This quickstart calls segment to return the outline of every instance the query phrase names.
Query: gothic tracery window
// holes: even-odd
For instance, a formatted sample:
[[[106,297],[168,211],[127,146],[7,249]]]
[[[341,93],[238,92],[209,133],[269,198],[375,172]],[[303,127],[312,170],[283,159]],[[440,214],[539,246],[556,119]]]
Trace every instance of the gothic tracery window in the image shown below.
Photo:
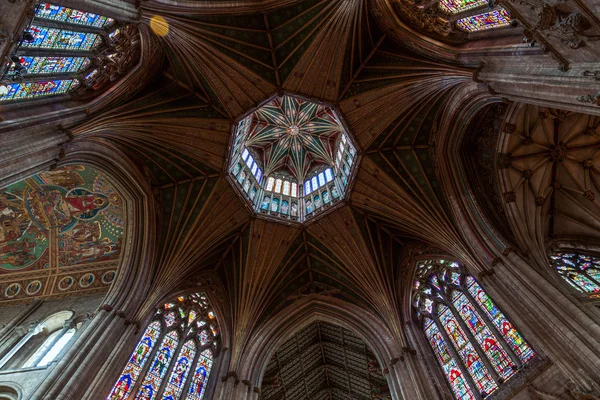
[[[464,272],[458,263],[441,260],[427,260],[418,262],[413,289],[413,307],[417,315],[422,321],[425,334],[441,367],[454,395],[458,399],[472,399],[485,398],[498,389],[502,384],[515,375],[519,368],[534,358],[535,353],[521,335],[498,308],[474,278]]]
[[[550,257],[558,273],[563,279],[580,292],[584,293],[593,297],[600,296],[600,259],[592,256],[579,253],[563,252],[554,252]]]
[[[202,400],[205,392],[214,357],[217,351],[218,333],[218,325],[206,295],[201,293],[178,297],[175,301],[166,304],[160,308],[146,329],[107,399],[116,400],[134,398],[138,400],[171,399]]]
[[[30,99],[66,94],[81,96],[88,92],[104,88],[128,71],[139,58],[139,41],[136,28],[131,25],[123,26],[111,18],[46,2],[41,2],[35,5],[34,16],[29,25],[25,30],[3,69],[0,84],[0,103],[17,100]]]

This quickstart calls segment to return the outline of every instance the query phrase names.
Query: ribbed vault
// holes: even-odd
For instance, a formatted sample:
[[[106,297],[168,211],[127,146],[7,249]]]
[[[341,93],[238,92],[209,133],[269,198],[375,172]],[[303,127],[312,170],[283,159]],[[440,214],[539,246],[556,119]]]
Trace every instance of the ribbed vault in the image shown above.
[[[471,70],[435,62],[417,54],[385,36],[371,10],[371,3],[364,0],[304,0],[269,6],[262,10],[202,14],[155,2],[142,4],[143,24],[160,16],[168,25],[168,33],[160,38],[166,54],[163,71],[126,103],[113,105],[72,130],[76,141],[91,141],[126,154],[146,179],[152,191],[158,225],[153,236],[155,257],[137,273],[149,277],[145,304],[131,312],[133,320],[145,317],[165,295],[193,282],[203,271],[214,271],[225,288],[230,306],[230,323],[232,335],[231,366],[234,370],[258,326],[300,296],[322,293],[360,304],[385,322],[399,344],[404,342],[398,280],[406,273],[401,261],[406,244],[422,241],[462,258],[467,264],[472,260],[451,216],[436,173],[435,144],[438,126],[455,93],[474,84]],[[350,197],[337,209],[302,228],[253,219],[226,178],[226,158],[232,122],[274,94],[288,91],[334,104],[351,130],[362,158]]]
[[[297,333],[280,347],[269,362],[262,384],[262,400],[340,400],[353,399],[358,400],[381,399],[390,399],[389,388],[374,355],[365,343],[351,331],[325,322],[316,322]]]

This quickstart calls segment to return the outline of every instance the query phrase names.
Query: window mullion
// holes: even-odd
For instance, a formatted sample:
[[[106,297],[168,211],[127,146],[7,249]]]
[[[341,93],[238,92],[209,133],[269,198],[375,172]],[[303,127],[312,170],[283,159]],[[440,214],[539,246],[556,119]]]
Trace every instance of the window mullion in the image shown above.
[[[179,341],[171,359],[167,370],[164,375],[159,388],[156,393],[157,393],[156,397],[157,399],[161,398],[163,392],[169,379],[173,369],[179,357],[184,344],[186,342],[184,332],[181,333],[181,338]]]
[[[37,355],[37,356],[32,364],[33,367],[36,367],[37,365],[65,334],[70,328],[70,323],[64,325],[60,333],[54,339],[50,345],[46,348],[44,352]]]
[[[473,306],[475,309],[479,311],[478,313],[480,317],[490,330],[498,339],[502,346],[515,364],[515,365],[519,366],[523,365],[523,363],[510,347],[506,341],[504,337],[498,330],[495,325],[493,321],[491,321],[486,313],[482,308],[478,302],[476,302],[466,288],[462,292]]]
[[[200,355],[204,349],[196,339],[193,341],[196,345],[196,353],[193,361],[190,366],[190,370],[187,378],[182,390],[182,394],[180,399],[186,399],[188,395],[189,388],[193,379],[194,379],[195,373],[200,357]]]
[[[501,378],[496,370],[489,360],[485,352],[481,349],[481,345],[470,330],[464,321],[455,308],[453,302],[449,301],[448,303],[448,307],[463,330],[484,364],[489,371],[493,379],[499,384]]]
[[[161,346],[163,340],[166,336],[168,332],[161,321],[161,333],[155,342],[155,344],[152,350],[148,356],[147,361],[144,366],[141,370],[131,392],[131,396],[136,396],[145,377],[155,357],[157,352]],[[150,326],[153,321],[152,321],[147,325]],[[128,360],[131,358],[131,354]],[[144,332],[141,336],[143,337]],[[138,347],[135,347],[134,349],[134,350]]]
[[[432,319],[437,326],[439,331],[447,345],[447,347],[460,369],[463,375],[467,381],[474,396],[478,399],[483,399],[474,380],[467,368],[464,364],[462,358],[459,356],[458,351],[455,347],[454,343],[450,339],[443,325],[439,320],[437,315]]]

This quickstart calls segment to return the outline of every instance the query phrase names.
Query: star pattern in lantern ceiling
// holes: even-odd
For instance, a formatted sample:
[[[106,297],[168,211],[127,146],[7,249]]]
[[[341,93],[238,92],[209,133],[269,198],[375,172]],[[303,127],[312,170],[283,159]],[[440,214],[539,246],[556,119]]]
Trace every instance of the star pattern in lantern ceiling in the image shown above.
[[[291,95],[277,95],[239,121],[235,129],[231,151],[230,174],[232,182],[251,207],[261,214],[285,220],[302,221],[312,218],[344,198],[356,167],[357,152],[352,140],[335,110],[330,106]]]

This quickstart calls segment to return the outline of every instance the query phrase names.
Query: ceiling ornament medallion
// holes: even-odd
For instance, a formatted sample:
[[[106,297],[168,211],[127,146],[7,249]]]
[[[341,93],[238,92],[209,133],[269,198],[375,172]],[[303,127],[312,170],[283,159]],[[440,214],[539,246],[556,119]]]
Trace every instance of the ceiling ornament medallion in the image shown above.
[[[253,212],[265,218],[295,223],[304,223],[334,208],[347,197],[358,163],[358,155],[354,141],[334,107],[326,104],[289,94],[275,96],[267,100],[259,107],[250,111],[234,125],[228,167],[230,181]]]

